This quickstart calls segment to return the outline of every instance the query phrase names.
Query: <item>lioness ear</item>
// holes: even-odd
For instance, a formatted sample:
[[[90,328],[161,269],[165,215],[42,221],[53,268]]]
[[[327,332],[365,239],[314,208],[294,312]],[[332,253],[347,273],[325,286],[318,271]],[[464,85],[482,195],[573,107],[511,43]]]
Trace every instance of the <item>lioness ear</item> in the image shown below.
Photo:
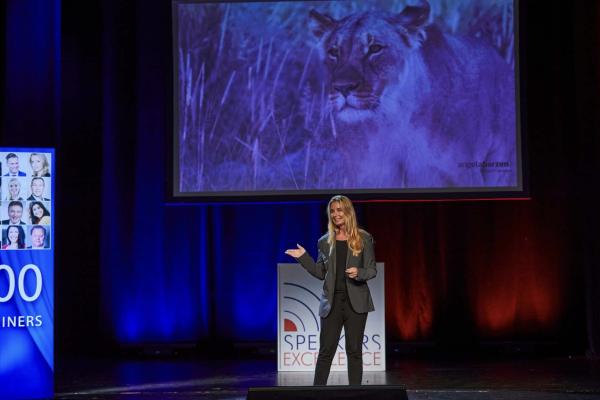
[[[337,23],[337,21],[328,15],[322,14],[313,9],[309,13],[309,27],[313,33],[317,38],[322,38],[324,34],[334,29]]]
[[[429,4],[426,0],[422,0],[419,5],[410,6],[406,6],[401,13],[397,15],[393,18],[394,22],[401,24],[403,26],[410,31],[416,31],[425,27],[429,19],[431,9]]]
[[[426,35],[424,28],[428,25],[431,9],[429,4],[426,0],[422,0],[419,5],[410,6],[406,6],[401,13],[389,19],[391,23],[399,25],[406,30],[408,44],[414,47],[420,46],[426,40]]]

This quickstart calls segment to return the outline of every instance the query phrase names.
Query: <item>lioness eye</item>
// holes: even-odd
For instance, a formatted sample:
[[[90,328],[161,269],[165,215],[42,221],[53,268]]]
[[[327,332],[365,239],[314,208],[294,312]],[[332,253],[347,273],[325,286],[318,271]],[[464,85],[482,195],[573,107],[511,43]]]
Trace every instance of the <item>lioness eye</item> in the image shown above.
[[[337,59],[339,56],[339,52],[338,48],[330,48],[328,51],[329,56]]]
[[[369,47],[369,52],[370,54],[374,54],[379,53],[382,49],[383,51],[383,46],[376,44],[374,44]]]

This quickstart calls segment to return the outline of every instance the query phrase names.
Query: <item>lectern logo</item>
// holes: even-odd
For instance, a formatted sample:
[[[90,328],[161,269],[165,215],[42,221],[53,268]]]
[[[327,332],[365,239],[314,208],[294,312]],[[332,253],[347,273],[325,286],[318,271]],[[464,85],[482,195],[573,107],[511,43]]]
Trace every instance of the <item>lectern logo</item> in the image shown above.
[[[318,310],[320,301],[319,297],[311,290],[304,286],[295,283],[287,282],[283,284],[289,288],[288,292],[290,295],[283,297],[283,330],[286,332],[305,332],[308,330],[312,330],[320,331],[319,319],[313,310]]]

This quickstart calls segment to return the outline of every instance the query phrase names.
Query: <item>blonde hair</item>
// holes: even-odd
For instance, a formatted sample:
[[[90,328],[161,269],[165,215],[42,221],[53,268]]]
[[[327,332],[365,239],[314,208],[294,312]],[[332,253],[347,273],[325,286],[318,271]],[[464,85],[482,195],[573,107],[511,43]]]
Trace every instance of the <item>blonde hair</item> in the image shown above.
[[[16,178],[14,177],[10,179],[8,185],[8,195],[7,195],[5,200],[9,201],[14,200],[19,200],[20,196],[21,186],[21,182]],[[10,189],[10,185],[13,183],[17,183],[19,188],[19,193],[17,194],[17,198],[12,198],[11,196]]]
[[[45,154],[41,153],[31,153],[29,159],[30,164],[32,164],[32,157],[35,156],[39,157],[42,163],[42,167],[40,171],[36,173],[37,172],[32,172],[32,176],[37,177],[41,177],[45,176],[50,173],[49,172],[49,164]]]
[[[331,207],[333,203],[340,203],[342,207],[345,217],[345,226],[348,239],[348,246],[354,256],[358,256],[363,249],[363,243],[361,239],[357,222],[355,210],[349,198],[342,195],[336,195],[331,198],[327,206],[328,224],[328,233],[329,231],[328,242],[330,247],[330,251],[332,251],[336,239],[336,228],[331,217]]]

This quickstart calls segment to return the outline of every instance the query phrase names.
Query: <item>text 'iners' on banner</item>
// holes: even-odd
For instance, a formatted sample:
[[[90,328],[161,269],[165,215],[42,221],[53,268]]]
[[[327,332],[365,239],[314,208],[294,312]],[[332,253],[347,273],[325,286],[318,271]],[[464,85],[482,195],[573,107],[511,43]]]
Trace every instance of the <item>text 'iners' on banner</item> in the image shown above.
[[[53,396],[54,298],[54,250],[55,246],[54,225],[54,177],[55,154],[53,149],[11,148],[0,148],[0,230],[1,234],[0,257],[0,399],[25,399],[48,398]]]
[[[278,264],[278,371],[314,371],[318,355],[320,328],[320,319],[318,311],[323,282],[310,275],[307,271],[298,264],[283,264]],[[363,371],[385,371],[386,362],[385,355],[385,318],[384,263],[377,263],[377,276],[368,282],[374,305],[375,311],[369,313],[367,319],[363,340]],[[342,371],[347,369],[347,360],[345,352],[345,337],[342,329],[337,351],[331,366],[331,371]]]

